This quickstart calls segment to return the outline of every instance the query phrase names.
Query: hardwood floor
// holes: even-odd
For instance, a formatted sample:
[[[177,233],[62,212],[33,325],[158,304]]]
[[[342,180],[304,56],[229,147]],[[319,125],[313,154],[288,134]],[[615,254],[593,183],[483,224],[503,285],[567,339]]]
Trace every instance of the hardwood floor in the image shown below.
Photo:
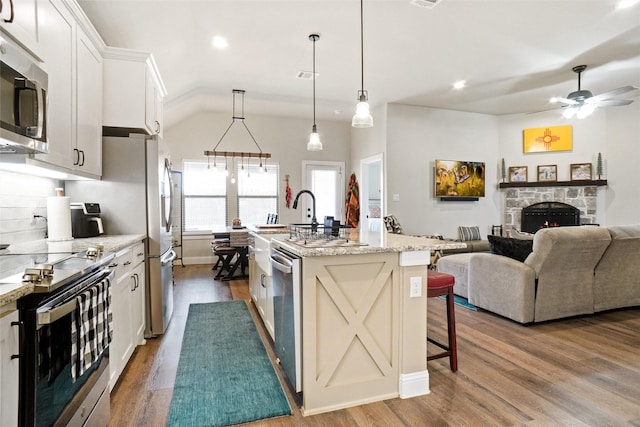
[[[428,362],[431,394],[409,399],[394,399],[303,418],[289,391],[285,386],[294,412],[292,416],[250,423],[250,426],[476,426],[640,426],[640,309],[636,308],[534,325],[526,327],[484,311],[475,312],[456,306],[459,370],[452,374],[447,358]],[[148,340],[146,345],[139,346],[111,395],[111,426],[161,426],[166,422],[189,303],[250,299],[247,281],[215,282],[209,265],[175,267],[175,312],[168,331],[163,337]],[[429,301],[429,332],[442,340],[446,333],[445,301],[432,297]],[[254,306],[250,305],[263,340],[267,339]],[[266,346],[273,360],[272,347]]]

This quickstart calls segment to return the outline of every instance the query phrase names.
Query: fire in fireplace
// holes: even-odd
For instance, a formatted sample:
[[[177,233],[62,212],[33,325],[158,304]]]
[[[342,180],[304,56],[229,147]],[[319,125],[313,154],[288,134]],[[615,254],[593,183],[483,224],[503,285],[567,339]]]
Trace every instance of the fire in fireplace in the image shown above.
[[[580,225],[580,209],[565,203],[555,202],[539,202],[531,205],[522,209],[521,218],[521,230],[524,232],[534,233],[540,229],[548,227],[571,226],[576,226]]]

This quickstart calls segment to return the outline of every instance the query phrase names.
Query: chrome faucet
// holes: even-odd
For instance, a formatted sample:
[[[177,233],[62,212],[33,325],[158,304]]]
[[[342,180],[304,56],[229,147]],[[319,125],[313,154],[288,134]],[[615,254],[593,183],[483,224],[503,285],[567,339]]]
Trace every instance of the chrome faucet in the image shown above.
[[[293,205],[293,209],[297,209],[298,200],[301,194],[306,193],[310,195],[312,199],[312,217],[311,219],[312,231],[315,232],[317,231],[317,226],[318,224],[316,216],[316,200],[314,195],[311,191],[307,190],[302,190],[297,193],[297,194],[294,200]]]

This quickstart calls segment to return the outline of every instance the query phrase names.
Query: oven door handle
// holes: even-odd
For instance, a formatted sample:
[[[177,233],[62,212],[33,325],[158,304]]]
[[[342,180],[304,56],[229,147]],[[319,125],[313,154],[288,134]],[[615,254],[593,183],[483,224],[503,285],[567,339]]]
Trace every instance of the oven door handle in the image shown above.
[[[46,325],[53,323],[59,319],[72,312],[76,309],[77,305],[77,301],[74,296],[72,300],[68,301],[61,305],[56,306],[56,307],[42,312],[38,311],[37,316],[37,320],[38,326]]]
[[[77,308],[77,296],[88,287],[93,285],[108,277],[112,276],[113,272],[107,269],[98,272],[80,283],[81,287],[65,300],[59,301],[53,301],[43,306],[37,310],[37,327],[50,324],[72,312]]]

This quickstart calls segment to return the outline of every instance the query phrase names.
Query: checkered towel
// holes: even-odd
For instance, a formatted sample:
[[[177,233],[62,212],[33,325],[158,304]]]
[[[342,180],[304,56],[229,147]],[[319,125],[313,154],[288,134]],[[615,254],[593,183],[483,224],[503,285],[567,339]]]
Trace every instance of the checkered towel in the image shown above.
[[[71,372],[73,381],[87,371],[109,345],[113,334],[111,302],[110,276],[91,286],[77,296],[77,308],[73,313],[71,325]]]

